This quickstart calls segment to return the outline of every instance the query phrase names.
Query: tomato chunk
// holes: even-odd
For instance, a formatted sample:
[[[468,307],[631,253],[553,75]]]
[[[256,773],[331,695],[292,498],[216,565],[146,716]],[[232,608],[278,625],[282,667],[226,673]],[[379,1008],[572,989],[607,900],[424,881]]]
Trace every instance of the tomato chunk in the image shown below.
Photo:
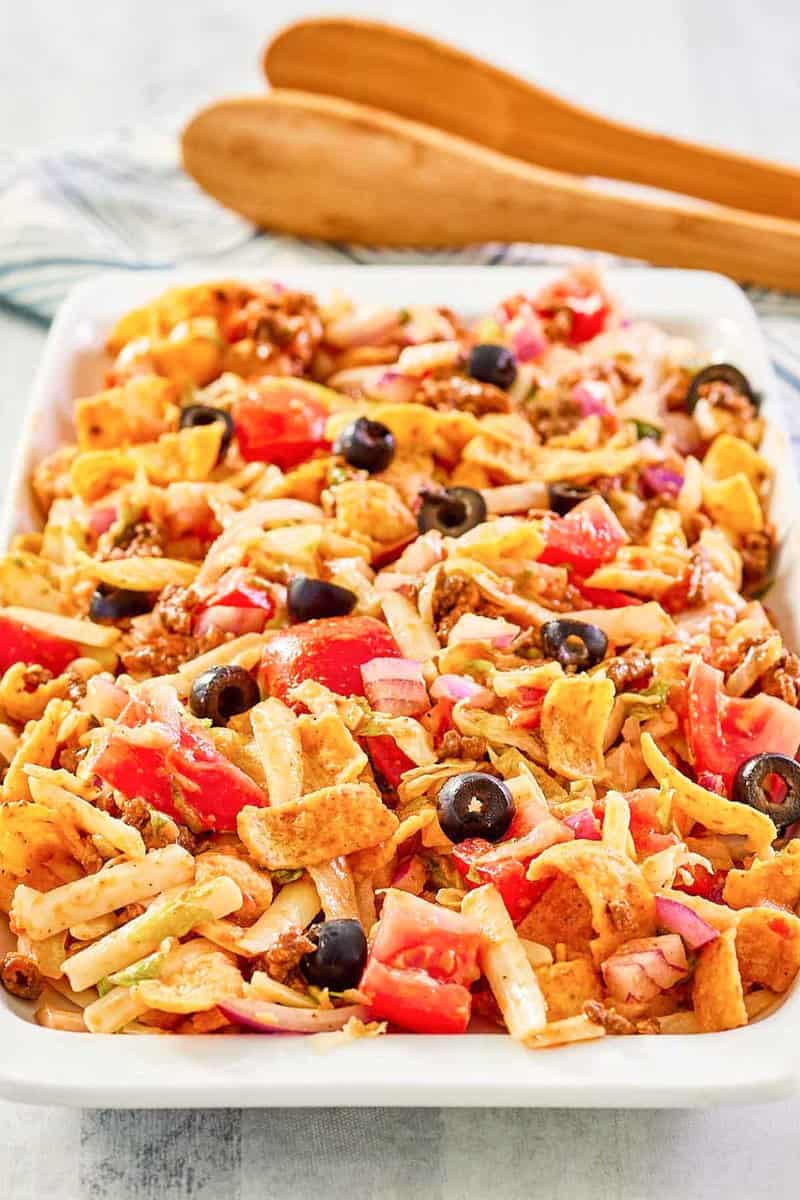
[[[314,680],[340,695],[364,695],[360,667],[374,657],[400,657],[400,652],[392,635],[386,626],[371,617],[349,616],[310,621],[286,629],[267,643],[262,660],[262,667],[270,694],[288,703],[288,691],[308,679]]]
[[[361,979],[360,988],[369,998],[372,1018],[385,1020],[403,1029],[422,1034],[463,1034],[468,1026],[471,1013],[471,995],[467,988],[457,984],[437,982],[423,971],[389,967],[371,957]]]
[[[44,667],[55,675],[62,673],[71,662],[81,654],[80,647],[75,643],[43,632],[3,616],[0,620],[0,672],[3,672],[13,665],[20,662]]]
[[[205,602],[204,607],[225,606],[263,610],[268,618],[274,614],[276,601],[270,592],[253,584],[241,569],[233,569],[222,576],[213,592]]]
[[[492,844],[482,839],[475,838],[465,840],[454,847],[452,856],[454,864],[470,889],[492,882],[500,893],[513,923],[519,923],[528,913],[536,901],[548,888],[552,880],[529,881],[526,877],[528,863],[517,859],[508,859],[477,866],[475,861],[494,848]]]
[[[469,1024],[471,997],[467,987],[481,975],[477,963],[482,936],[476,924],[459,914],[432,904],[409,893],[392,891],[386,897],[366,968],[359,986],[369,998],[373,1015],[409,1030],[422,1033],[463,1033]]]
[[[723,674],[698,658],[694,662],[689,674],[687,737],[696,773],[706,772],[722,777],[728,796],[734,775],[741,764],[754,755],[770,752],[795,757],[800,743],[800,712],[779,698],[764,694],[748,699],[727,696],[723,691]]]
[[[416,765],[389,734],[365,737],[368,752],[374,768],[378,770],[390,786],[395,788],[399,785],[403,773],[414,768]]]
[[[571,565],[581,577],[588,577],[598,567],[614,558],[618,550],[629,539],[624,529],[611,509],[598,494],[580,503],[565,516],[548,515],[544,520],[542,529],[546,542],[545,548],[539,557],[539,561],[552,565]]]
[[[240,451],[244,460],[274,463],[285,471],[309,459],[315,451],[327,445],[324,433],[328,412],[316,397],[292,390],[290,381],[284,390],[271,392],[259,391],[257,384],[233,404],[232,412]]]
[[[94,770],[103,779],[127,797],[140,796],[156,809],[178,821],[185,821],[188,808],[204,828],[221,832],[235,831],[237,815],[245,805],[265,806],[267,797],[254,781],[215,749],[211,743],[181,724],[177,727],[160,719],[158,714],[140,701],[132,700],[117,718],[120,729],[112,731],[106,746],[95,761]],[[123,730],[136,730],[138,736],[133,736]]]

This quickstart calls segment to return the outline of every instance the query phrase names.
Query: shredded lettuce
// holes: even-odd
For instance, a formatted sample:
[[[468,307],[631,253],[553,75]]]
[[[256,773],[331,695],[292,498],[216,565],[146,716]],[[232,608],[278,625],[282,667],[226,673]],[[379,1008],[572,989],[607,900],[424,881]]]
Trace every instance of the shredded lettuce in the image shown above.
[[[175,944],[175,939],[167,939],[165,943],[161,948],[135,963],[109,975],[100,980],[97,986],[100,997],[117,987],[129,987],[144,980],[158,978],[163,968],[167,956]]]

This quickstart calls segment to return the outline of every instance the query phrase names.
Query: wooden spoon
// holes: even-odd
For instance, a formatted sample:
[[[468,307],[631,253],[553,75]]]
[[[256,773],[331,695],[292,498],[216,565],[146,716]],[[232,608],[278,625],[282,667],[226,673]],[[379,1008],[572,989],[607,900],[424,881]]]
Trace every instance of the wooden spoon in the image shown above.
[[[430,127],[338,99],[276,89],[267,95],[220,101],[197,114],[183,132],[183,164],[196,181],[219,201],[262,226],[307,238],[403,246],[455,246],[495,240],[568,243],[646,259],[658,264],[707,268],[768,286],[800,289],[800,224],[715,206],[691,207],[611,194],[590,187],[573,177],[526,164]]]
[[[321,18],[299,21],[280,32],[267,47],[262,61],[269,81],[276,86],[326,94],[370,105],[444,130],[538,165],[576,174],[602,176],[655,186],[756,212],[800,220],[800,170],[658,135],[604,118],[442,42],[397,27],[355,19]]]

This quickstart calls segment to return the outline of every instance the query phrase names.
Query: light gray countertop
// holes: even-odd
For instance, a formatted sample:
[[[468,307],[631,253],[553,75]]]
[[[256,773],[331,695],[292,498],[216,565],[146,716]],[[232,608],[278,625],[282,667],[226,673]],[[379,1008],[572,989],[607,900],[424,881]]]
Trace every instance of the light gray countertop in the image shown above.
[[[453,1200],[478,1197],[612,1200],[783,1197],[796,1194],[798,1100],[781,1104],[703,1112],[432,1110],[352,1110],[81,1112],[0,1104],[0,1181],[10,1200],[179,1200],[350,1198]],[[800,10],[794,0],[685,0],[650,6],[638,0],[559,0],[558,4],[513,0],[490,6],[469,0],[349,0],[346,4],[316,0],[314,12],[347,10],[411,24],[450,38],[590,106],[658,129],[800,164]],[[0,1],[0,80],[0,177],[4,150],[37,151],[127,125],[156,124],[220,94],[259,88],[258,54],[269,33],[307,8],[298,0],[274,0],[267,6],[239,0],[123,0],[56,5],[50,0]],[[0,471],[7,469],[44,334],[40,327],[0,310]]]

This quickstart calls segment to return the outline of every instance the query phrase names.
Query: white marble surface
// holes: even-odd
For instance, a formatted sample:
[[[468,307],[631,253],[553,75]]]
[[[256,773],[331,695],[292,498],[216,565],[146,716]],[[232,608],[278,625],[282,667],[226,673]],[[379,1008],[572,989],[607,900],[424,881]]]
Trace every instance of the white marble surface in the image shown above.
[[[737,1200],[788,1197],[796,1192],[798,1101],[710,1112],[513,1112],[477,1110],[209,1112],[75,1112],[0,1104],[0,1181],[11,1200],[146,1200],[338,1197],[452,1200],[493,1194],[505,1200],[541,1195],[557,1200],[669,1200],[719,1196]],[[800,10],[793,0],[675,0],[657,6],[636,0],[562,0],[556,4],[509,0],[491,6],[468,0],[351,0],[345,5],[317,0],[315,12],[348,10],[408,23],[452,38],[610,115],[800,164]],[[130,124],[155,123],[222,93],[258,89],[258,53],[268,33],[306,10],[298,0],[275,0],[262,6],[241,0],[115,0],[56,4],[49,0],[0,0],[0,173],[4,150],[38,151]],[[43,337],[42,328],[0,310],[0,471],[5,473]]]

